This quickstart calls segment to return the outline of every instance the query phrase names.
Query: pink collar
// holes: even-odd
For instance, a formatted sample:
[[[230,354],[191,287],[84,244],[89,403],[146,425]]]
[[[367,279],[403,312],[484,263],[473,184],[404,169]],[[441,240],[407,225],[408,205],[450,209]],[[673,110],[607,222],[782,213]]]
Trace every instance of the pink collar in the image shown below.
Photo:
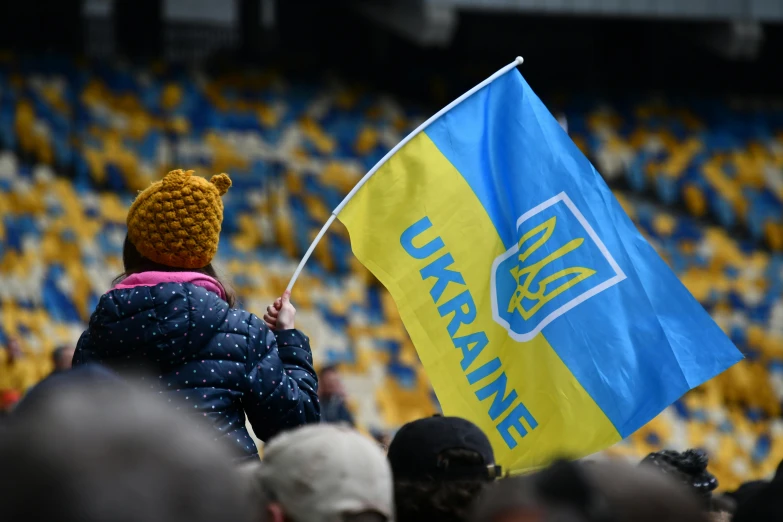
[[[152,286],[163,283],[190,283],[201,287],[216,294],[225,300],[226,296],[224,288],[216,279],[204,274],[196,272],[170,272],[149,271],[132,274],[116,285],[113,289],[128,289],[140,286]]]

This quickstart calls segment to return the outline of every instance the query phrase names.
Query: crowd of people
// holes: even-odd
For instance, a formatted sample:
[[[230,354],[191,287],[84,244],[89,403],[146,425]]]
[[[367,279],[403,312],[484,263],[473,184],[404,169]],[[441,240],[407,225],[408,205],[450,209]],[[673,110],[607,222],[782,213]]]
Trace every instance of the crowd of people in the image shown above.
[[[783,472],[771,480],[745,484],[736,492],[716,494],[717,482],[707,469],[708,460],[701,451],[665,451],[650,455],[637,465],[608,461],[558,461],[542,470],[515,476],[497,465],[488,439],[477,426],[462,418],[438,416],[413,421],[398,430],[388,450],[344,423],[315,422],[288,429],[271,438],[263,448],[263,459],[238,459],[234,446],[214,437],[212,429],[196,417],[183,414],[187,400],[175,399],[178,406],[98,365],[84,365],[43,383],[26,396],[0,428],[0,512],[5,520],[49,520],[89,522],[213,522],[217,520],[256,522],[381,522],[388,521],[505,522],[552,521],[594,522],[697,521],[724,520],[764,522],[778,519]]]

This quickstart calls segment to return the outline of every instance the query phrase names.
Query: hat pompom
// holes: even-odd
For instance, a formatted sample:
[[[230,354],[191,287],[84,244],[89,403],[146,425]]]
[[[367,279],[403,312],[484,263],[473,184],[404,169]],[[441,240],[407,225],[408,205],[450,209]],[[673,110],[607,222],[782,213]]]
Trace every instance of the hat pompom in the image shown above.
[[[185,171],[181,169],[177,169],[169,172],[162,180],[163,184],[169,186],[176,186],[184,184],[189,177],[195,172],[192,170]]]
[[[210,182],[215,185],[218,191],[221,196],[225,194],[232,185],[232,181],[228,175],[224,173],[215,175],[211,178]]]

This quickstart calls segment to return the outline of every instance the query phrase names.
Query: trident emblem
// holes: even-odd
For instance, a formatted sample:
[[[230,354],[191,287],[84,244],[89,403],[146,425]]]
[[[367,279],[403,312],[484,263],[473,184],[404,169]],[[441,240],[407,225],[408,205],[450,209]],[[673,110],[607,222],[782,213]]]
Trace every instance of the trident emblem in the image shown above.
[[[579,248],[584,243],[584,238],[573,239],[537,262],[527,265],[525,263],[529,257],[550,239],[556,224],[556,215],[530,230],[521,237],[518,244],[520,252],[518,256],[519,264],[509,271],[517,283],[517,287],[508,304],[507,312],[511,313],[515,310],[526,320],[530,319],[544,305],[563,292],[595,274],[597,271],[584,267],[573,267],[562,269],[538,281],[536,291],[531,290],[533,283],[539,273],[552,262]],[[522,251],[523,245],[537,235],[541,235],[528,248]],[[556,287],[549,290],[549,285],[559,280],[563,281]],[[525,306],[526,302],[534,303],[529,308]]]

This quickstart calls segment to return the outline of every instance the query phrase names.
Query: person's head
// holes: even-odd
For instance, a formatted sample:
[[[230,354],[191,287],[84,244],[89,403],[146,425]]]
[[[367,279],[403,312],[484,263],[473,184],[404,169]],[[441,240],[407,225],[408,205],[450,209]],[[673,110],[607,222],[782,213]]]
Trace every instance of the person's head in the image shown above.
[[[748,491],[738,500],[732,521],[741,522],[767,522],[783,520],[783,503],[781,499],[783,495],[783,463],[781,461],[772,480],[758,484]]]
[[[376,443],[351,429],[335,425],[317,424],[306,426],[281,434],[265,446],[263,462],[248,469],[255,479],[257,501],[264,521],[278,522],[385,522],[393,519],[393,493],[391,473],[384,454]]]
[[[121,388],[128,387],[128,391],[134,392],[134,388],[117,374],[105,367],[95,363],[86,363],[66,372],[58,372],[29,389],[13,409],[13,416],[20,416],[38,415],[38,411],[46,407],[53,397],[58,395],[61,389],[65,394],[76,385],[84,389],[113,387],[113,392],[119,392]]]
[[[132,274],[148,271],[192,271],[199,272],[214,278],[220,282],[212,263],[217,251],[223,218],[223,203],[221,198],[232,184],[227,174],[214,175],[209,182],[202,177],[193,175],[193,171],[174,170],[139,194],[128,212],[127,221],[128,232],[123,249],[124,272],[115,281],[120,281]],[[235,297],[226,286],[220,283],[224,288],[228,304],[233,307],[235,303]]]
[[[319,373],[319,394],[323,397],[329,397],[335,395],[342,395],[343,391],[342,381],[340,375],[336,366],[330,365],[321,369]]]
[[[718,479],[706,469],[709,463],[707,454],[702,450],[690,449],[683,452],[679,452],[672,450],[667,450],[651,453],[641,461],[640,466],[662,474],[685,485],[702,503],[705,509],[712,510],[712,493],[718,486]]]
[[[70,369],[72,365],[72,361],[74,353],[74,348],[71,346],[61,346],[52,351],[52,360],[54,368],[54,371],[62,371]]]
[[[73,379],[67,385],[54,387],[44,392],[22,413],[12,416],[0,432],[0,512],[6,520],[55,520],[66,522],[211,522],[218,520],[249,522],[256,516],[248,485],[242,481],[224,447],[214,442],[201,425],[184,417],[152,395],[124,386]],[[41,492],[46,492],[45,501],[41,502]]]
[[[736,510],[736,508],[752,500],[754,496],[765,489],[770,482],[766,480],[755,480],[741,484],[736,490],[727,492],[720,496],[720,498],[725,499],[733,503],[734,508],[732,512]]]
[[[394,478],[396,512],[399,519],[412,522],[435,520],[447,522],[459,522],[467,519],[470,506],[484,487],[498,476],[501,470],[495,465],[493,450],[485,434],[474,424],[462,418],[436,416],[411,422],[403,426],[394,437],[389,447],[388,456]]]
[[[488,487],[474,506],[471,521],[477,522],[708,522],[708,515],[683,485],[645,469],[635,468],[619,463],[592,463],[588,466],[578,463],[561,461],[542,471],[528,475],[506,478]]]

